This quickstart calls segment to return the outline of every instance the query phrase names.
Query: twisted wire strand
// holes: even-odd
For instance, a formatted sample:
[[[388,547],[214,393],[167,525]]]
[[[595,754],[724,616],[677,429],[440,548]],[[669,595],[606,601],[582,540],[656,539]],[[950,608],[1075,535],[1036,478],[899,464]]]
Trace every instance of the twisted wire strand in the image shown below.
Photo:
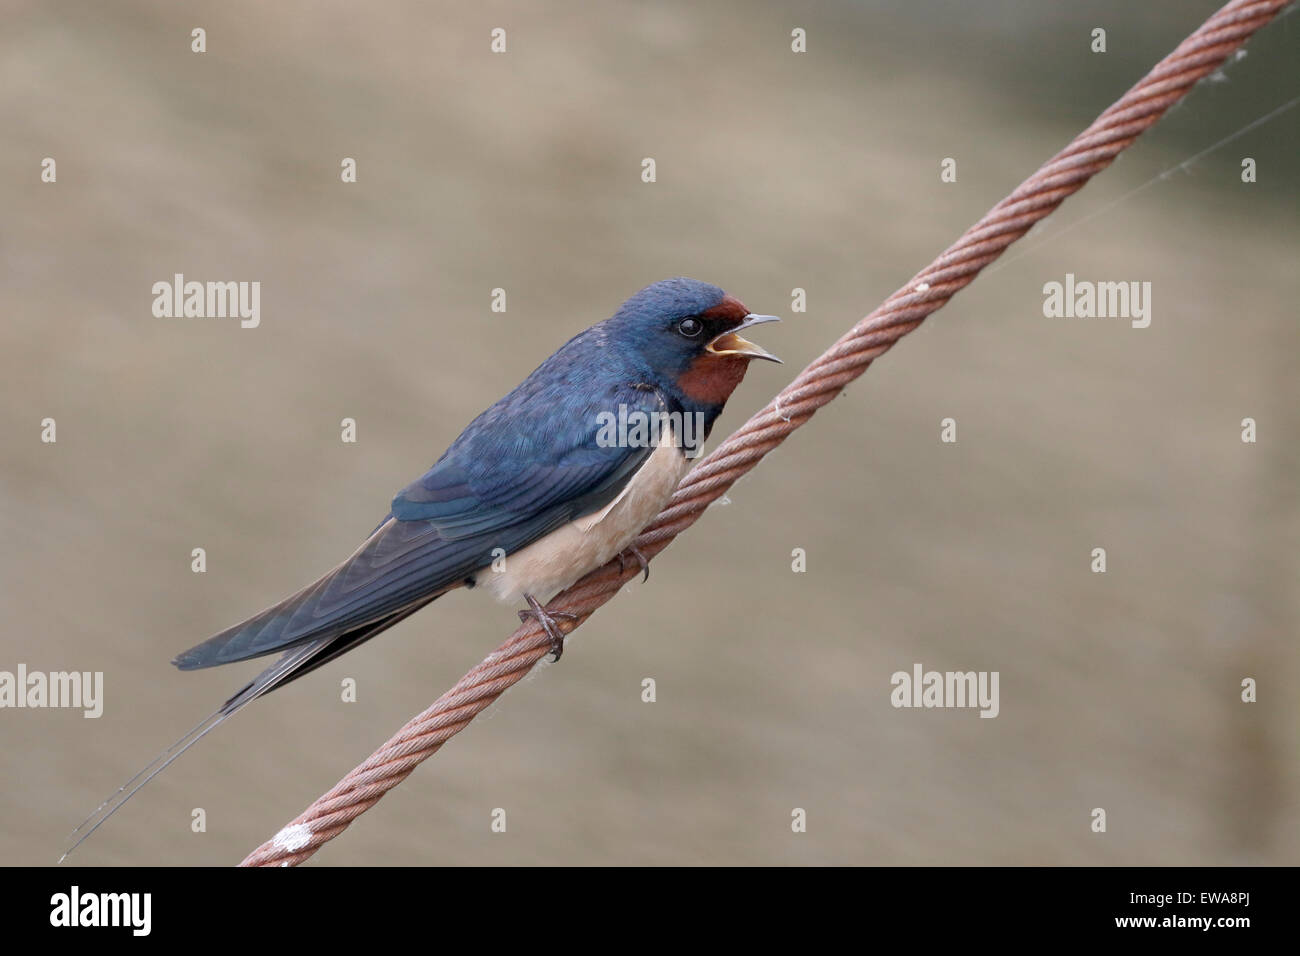
[[[766,405],[689,472],[667,506],[634,543],[648,561],[662,551],[730,487],[898,341],[946,303],[1007,248],[1110,163],[1179,100],[1279,12],[1291,0],[1233,0],[1220,9],[1087,128],[994,207],[936,259],[832,345]],[[502,645],[271,839],[252,852],[241,866],[287,866],[302,863],[342,831],[532,669],[549,652],[549,640],[535,620],[521,625]],[[621,568],[616,560],[586,576],[547,605],[549,610],[578,616],[564,631],[575,629],[641,571],[639,567]]]

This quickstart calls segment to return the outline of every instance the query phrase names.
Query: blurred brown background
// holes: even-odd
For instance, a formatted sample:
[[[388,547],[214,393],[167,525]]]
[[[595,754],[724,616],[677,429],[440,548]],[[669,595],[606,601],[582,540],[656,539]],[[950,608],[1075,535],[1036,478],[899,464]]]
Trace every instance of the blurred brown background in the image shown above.
[[[754,368],[717,429],[722,436],[1116,98],[1218,5],[1214,2],[608,3],[87,3],[6,2],[0,47],[3,207],[0,348],[0,669],[104,671],[106,704],[98,721],[69,710],[0,710],[0,862],[53,863],[66,833],[110,791],[258,670],[262,662],[181,675],[172,654],[292,592],[343,558],[464,426],[565,340],[651,280],[683,273],[719,283],[756,310],[788,316],[760,337],[789,364]],[[1206,83],[1113,167],[821,413],[578,634],[562,664],[535,673],[314,860],[320,864],[1298,863],[1298,626],[1297,111],[1125,199],[1120,197],[1297,94],[1294,16],[1268,27],[1220,82]],[[83,864],[234,864],[490,651],[515,625],[514,610],[460,591],[359,651],[247,709],[171,767],[78,852]],[[892,709],[888,677],[912,667],[1001,672],[1001,715]],[[1065,276],[1153,282],[1153,323],[1043,318],[1041,285]],[[262,322],[153,318],[151,285],[178,271],[192,279],[261,281]],[[509,53],[489,54],[489,30],[507,28]],[[1260,680],[1260,702],[1239,702],[1244,676]],[[939,443],[939,421],[957,418],[958,444]],[[1258,160],[1259,183],[1240,183],[1241,157]],[[341,158],[358,159],[359,183],[340,183]],[[340,443],[341,418],[358,420],[358,444]],[[1107,28],[1109,53],[1088,51],[1094,26]],[[958,159],[958,183],[938,181],[943,157]],[[1108,833],[1089,832],[1091,808],[1108,810]],[[58,444],[39,442],[44,417],[58,419]],[[208,573],[190,572],[191,548],[207,548]],[[791,808],[807,809],[808,833],[790,833]],[[790,314],[792,288],[807,289],[808,313]],[[43,157],[57,159],[57,184],[38,181]],[[489,311],[492,288],[508,290],[508,313]],[[644,156],[658,160],[658,183],[639,181]],[[359,702],[339,702],[344,677],[358,680]],[[1108,549],[1109,573],[1088,571],[1097,546]],[[792,28],[808,30],[808,53],[790,52]],[[1258,445],[1238,437],[1245,416],[1258,420]],[[207,53],[189,52],[193,27],[207,29]],[[642,678],[657,679],[658,703],[641,703]],[[495,807],[507,809],[508,833],[489,832]],[[808,573],[790,572],[794,547],[807,549]],[[190,832],[192,808],[206,809],[208,832]]]

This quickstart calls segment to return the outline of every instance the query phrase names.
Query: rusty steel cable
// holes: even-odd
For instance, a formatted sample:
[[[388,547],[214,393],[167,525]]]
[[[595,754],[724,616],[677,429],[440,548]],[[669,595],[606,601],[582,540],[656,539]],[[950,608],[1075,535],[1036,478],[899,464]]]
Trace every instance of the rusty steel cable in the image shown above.
[[[934,261],[845,334],[749,420],[687,474],[666,508],[634,543],[648,561],[662,551],[730,487],[898,341],[944,304],[1008,247],[1110,163],[1179,100],[1279,12],[1291,0],[1233,0],[1220,9],[1087,128],[993,208]],[[495,651],[271,839],[249,854],[241,866],[287,866],[300,864],[335,837],[533,668],[550,650],[550,641],[535,620],[528,620]],[[546,609],[577,615],[565,632],[577,627],[641,571],[636,562],[612,562],[584,577],[553,600]]]

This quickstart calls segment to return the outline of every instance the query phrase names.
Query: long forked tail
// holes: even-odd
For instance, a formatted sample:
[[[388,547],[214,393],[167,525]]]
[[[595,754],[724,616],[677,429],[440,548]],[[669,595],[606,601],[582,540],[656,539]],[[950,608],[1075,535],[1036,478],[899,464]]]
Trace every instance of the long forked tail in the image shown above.
[[[59,860],[60,864],[141,789],[207,734],[254,700],[312,671],[396,624],[434,600],[438,594],[419,601],[399,612],[342,636],[317,640],[293,648],[234,695],[120,787],[69,834],[67,845]]]
[[[120,787],[68,835],[69,844],[57,862],[62,863],[71,854],[138,791],[171,763],[234,712],[223,713],[224,706],[205,719]]]

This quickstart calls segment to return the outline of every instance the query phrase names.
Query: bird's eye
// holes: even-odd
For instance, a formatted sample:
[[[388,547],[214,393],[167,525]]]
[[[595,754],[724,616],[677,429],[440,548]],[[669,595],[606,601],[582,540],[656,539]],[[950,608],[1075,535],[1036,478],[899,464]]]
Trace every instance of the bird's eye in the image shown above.
[[[693,318],[687,318],[680,321],[677,326],[677,330],[684,336],[692,338],[698,336],[703,329],[703,323],[697,319]]]

